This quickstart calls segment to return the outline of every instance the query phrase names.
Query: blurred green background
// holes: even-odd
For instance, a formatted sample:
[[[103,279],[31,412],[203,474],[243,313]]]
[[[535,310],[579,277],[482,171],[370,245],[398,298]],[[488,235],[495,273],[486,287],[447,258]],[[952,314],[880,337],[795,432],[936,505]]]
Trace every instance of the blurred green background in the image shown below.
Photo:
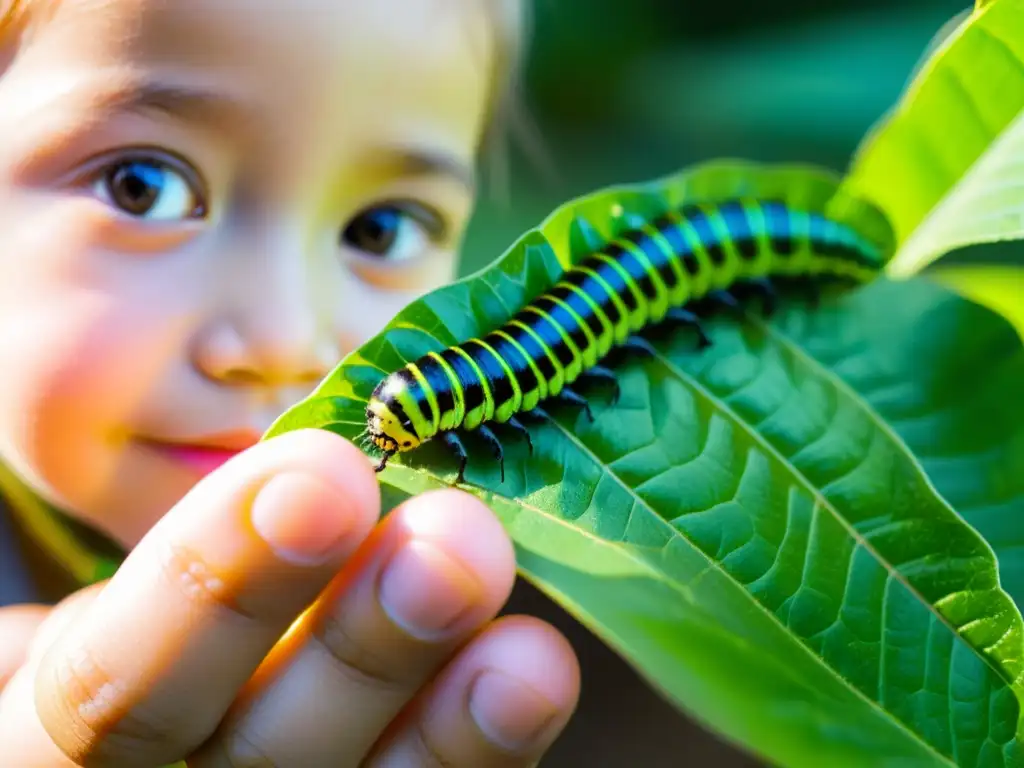
[[[946,22],[969,7],[965,0],[787,0],[778,4],[746,0],[534,0],[534,25],[522,98],[543,142],[548,164],[539,168],[526,152],[512,149],[509,186],[488,194],[491,177],[485,173],[484,194],[468,233],[462,272],[474,271],[494,259],[521,233],[567,199],[605,185],[651,178],[706,159],[730,156],[766,161],[811,162],[843,172],[863,134],[894,104],[927,46]],[[577,715],[543,763],[546,767],[703,766],[730,768],[762,765],[670,709],[619,659],[532,587],[519,583],[506,613],[526,612],[551,621],[569,636],[582,663],[583,691]]]
[[[805,161],[843,170],[861,137],[896,100],[927,45],[946,22],[971,5],[963,0],[795,0],[773,3],[750,0],[532,0],[533,30],[522,98],[544,144],[549,167],[542,172],[522,150],[512,151],[510,185],[498,196],[484,197],[467,239],[463,271],[472,271],[491,261],[524,229],[532,226],[563,200],[604,185],[646,179],[710,158],[734,156],[766,161]]]

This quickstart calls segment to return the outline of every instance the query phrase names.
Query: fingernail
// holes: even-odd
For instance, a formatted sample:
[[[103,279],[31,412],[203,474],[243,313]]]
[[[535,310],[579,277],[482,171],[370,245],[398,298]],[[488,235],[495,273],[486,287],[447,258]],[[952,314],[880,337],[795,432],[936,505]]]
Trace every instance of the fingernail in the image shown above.
[[[558,713],[556,706],[547,698],[530,685],[501,671],[489,670],[478,676],[472,685],[468,704],[471,715],[484,735],[495,744],[511,752],[526,752],[536,747],[538,743]]]
[[[448,635],[477,602],[482,592],[479,582],[467,569],[434,545],[419,541],[409,541],[394,554],[384,570],[379,587],[379,597],[384,610],[394,622],[412,636],[425,641],[437,641]]]
[[[353,527],[357,514],[354,503],[337,488],[317,477],[304,472],[292,471],[271,478],[259,491],[250,511],[252,523],[256,531],[282,560],[302,565],[318,565],[330,560],[337,552],[341,543]]]

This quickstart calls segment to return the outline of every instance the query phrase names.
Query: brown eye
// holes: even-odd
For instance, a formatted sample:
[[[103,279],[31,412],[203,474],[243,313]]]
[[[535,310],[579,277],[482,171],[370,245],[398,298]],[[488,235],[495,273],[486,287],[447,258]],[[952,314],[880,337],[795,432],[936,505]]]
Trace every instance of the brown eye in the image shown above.
[[[397,205],[381,205],[363,210],[347,224],[342,234],[343,243],[367,254],[391,261],[400,261],[415,258],[428,249],[432,243],[443,235],[444,225],[439,215],[428,209],[417,206],[410,208]]]
[[[109,166],[95,185],[97,193],[111,205],[132,217],[167,221],[203,217],[206,212],[200,194],[195,190],[193,182],[180,171],[165,163],[148,159],[121,161]]]

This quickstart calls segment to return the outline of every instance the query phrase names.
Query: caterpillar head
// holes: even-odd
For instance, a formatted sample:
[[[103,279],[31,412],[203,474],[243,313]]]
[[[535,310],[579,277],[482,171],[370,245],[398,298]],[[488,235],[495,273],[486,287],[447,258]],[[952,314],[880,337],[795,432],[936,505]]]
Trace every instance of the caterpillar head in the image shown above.
[[[399,377],[392,375],[383,380],[373,391],[366,408],[367,432],[372,443],[379,449],[388,454],[413,450],[422,443],[407,415],[402,402],[409,394],[404,381]]]

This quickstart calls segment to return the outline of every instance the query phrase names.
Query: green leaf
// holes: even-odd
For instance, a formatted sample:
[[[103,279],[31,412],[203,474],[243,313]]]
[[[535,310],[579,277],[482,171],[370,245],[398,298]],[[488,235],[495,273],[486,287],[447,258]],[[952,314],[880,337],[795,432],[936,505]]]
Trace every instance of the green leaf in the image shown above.
[[[1024,0],[994,0],[981,6],[937,49],[889,116],[865,138],[852,163],[846,192],[875,201],[891,218],[900,247],[889,269],[894,276],[915,273],[946,252],[968,244],[1024,237],[1024,175],[1020,174],[1024,156]]]
[[[947,285],[962,295],[988,307],[1004,316],[1017,330],[1021,338],[1024,339],[1024,270],[1015,264],[987,262],[982,255],[977,262],[952,263],[948,256],[928,274],[932,279]],[[993,246],[971,246],[963,250],[973,253],[965,253],[963,258],[970,259],[977,250],[999,250]],[[1014,257],[1018,256],[1024,244],[1016,243]]]
[[[907,444],[944,498],[986,539],[997,555],[1001,584],[1018,605],[1024,605],[1024,397],[1024,351],[1020,338],[982,306],[951,297],[942,289],[924,284],[908,292],[892,286],[885,288],[901,304],[897,325],[891,312],[863,316],[858,331],[866,348],[871,349],[871,367],[844,377]],[[845,364],[840,356],[822,348],[814,352],[820,361],[840,373]],[[880,387],[870,371],[887,371],[887,383]],[[1024,273],[1016,273],[1018,289],[1024,293]],[[975,270],[968,279],[971,286],[982,272]],[[986,294],[990,286],[981,286],[979,293]],[[940,283],[937,272],[931,279]]]
[[[506,482],[472,442],[467,489],[489,503],[514,538],[520,571],[627,659],[671,701],[776,763],[793,766],[1024,766],[1019,741],[1022,616],[1000,586],[992,550],[941,496],[884,414],[903,419],[903,432],[926,446],[956,444],[946,411],[961,391],[927,373],[1005,341],[1008,330],[1000,320],[924,281],[879,283],[826,301],[813,313],[793,299],[768,322],[751,313],[742,323],[722,317],[708,323],[715,345],[702,353],[689,334],[651,334],[660,354],[620,365],[621,400],[614,408],[594,392],[595,422],[566,411],[532,429],[536,453],[529,457],[521,440],[506,439]],[[567,204],[516,242],[494,265],[407,306],[381,334],[347,357],[310,398],[284,414],[266,436],[313,425],[356,440],[363,430],[366,399],[382,377],[415,357],[490,330],[551,284],[572,260],[636,222],[682,204],[740,193],[779,197],[854,222],[867,238],[886,245],[885,219],[837,193],[837,180],[812,170],[717,163],[649,184],[616,187]],[[388,464],[381,481],[406,495],[449,485],[455,464],[434,441]],[[969,414],[990,414],[1024,386],[1017,345],[1017,374],[996,376],[976,393],[984,404]],[[993,500],[969,485],[979,465],[963,463],[950,473],[950,485],[979,509]]]
[[[928,43],[915,64],[905,85],[904,90],[908,89],[923,69],[933,58],[937,50],[956,34],[961,25],[970,19],[976,8],[968,7],[944,22]]]

